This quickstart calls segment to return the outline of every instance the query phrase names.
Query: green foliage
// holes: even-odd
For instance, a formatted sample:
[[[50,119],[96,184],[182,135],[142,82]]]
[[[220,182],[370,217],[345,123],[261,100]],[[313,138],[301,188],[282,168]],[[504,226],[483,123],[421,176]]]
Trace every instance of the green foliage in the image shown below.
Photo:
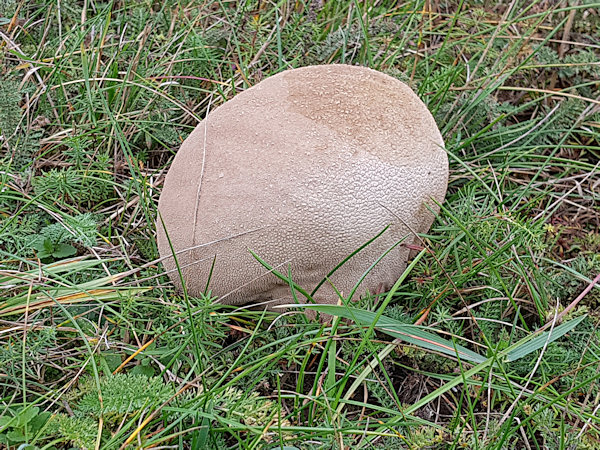
[[[150,117],[150,120],[139,125],[139,131],[132,142],[140,149],[137,156],[140,161],[146,161],[147,157],[142,149],[149,149],[171,147],[175,147],[182,142],[183,137],[171,126],[165,124],[165,120],[168,120],[168,117],[160,117],[157,115]]]
[[[16,10],[16,0],[0,0],[0,18],[5,19],[7,19],[11,18],[14,14]]]
[[[229,387],[220,395],[215,406],[224,412],[224,417],[233,419],[249,426],[255,426],[264,427],[274,421],[277,428],[277,410],[274,406],[273,402],[260,397],[257,392],[247,393],[232,387]],[[280,423],[282,427],[290,424],[289,423]]]
[[[156,246],[152,241],[146,237],[135,237],[134,242],[135,246],[140,253],[144,259],[150,261],[158,258],[159,256]]]
[[[479,329],[484,333],[489,342],[493,342],[499,345],[499,350],[504,346],[508,345],[509,339],[505,325],[502,324],[504,312],[506,307],[501,301],[489,301],[484,303],[474,311],[474,316],[477,321]]]
[[[192,66],[190,67],[189,62],[180,64],[180,69],[188,73],[193,73],[198,77],[212,77],[218,69],[218,63],[222,57],[220,49],[218,45],[221,40],[227,37],[216,29],[206,31],[205,37],[192,32],[186,39],[185,55],[191,58]]]
[[[558,142],[564,138],[564,132],[573,128],[581,121],[581,115],[587,105],[579,99],[567,99],[561,103],[561,105],[552,118],[552,131],[548,131],[545,135],[546,142],[550,143],[554,143]],[[545,109],[548,113],[551,109],[546,105]]]
[[[19,104],[22,97],[21,91],[18,82],[10,80],[2,80],[0,83],[0,132],[8,142],[13,142],[21,119],[21,110]]]
[[[584,76],[590,79],[596,79],[600,78],[600,67],[598,64],[598,56],[592,49],[586,49],[567,55],[564,60],[565,67],[561,67],[558,74],[563,78],[580,77]]]
[[[537,413],[536,420],[536,424],[541,437],[541,443],[545,449],[552,450],[568,449],[587,450],[594,450],[598,448],[598,432],[593,432],[580,435],[578,430],[568,423],[551,409],[542,409],[536,406],[535,411]]]
[[[122,420],[147,408],[156,407],[174,394],[173,386],[165,384],[159,377],[149,377],[139,374],[118,374],[101,377],[100,384],[102,403],[100,401],[95,382],[92,378],[87,378],[79,383],[78,389],[68,395],[68,400],[73,411],[73,415],[55,414],[49,422],[47,432],[60,437],[65,441],[84,449],[91,449],[95,448],[99,428],[98,421],[102,416],[105,426],[103,439],[107,439],[110,435],[108,430],[118,427]]]
[[[63,155],[67,157],[69,162],[78,170],[85,170],[91,162],[95,159],[90,152],[90,147],[92,142],[86,135],[76,135],[65,140],[64,143],[67,147],[67,149],[63,151]]]
[[[85,246],[91,246],[96,244],[97,224],[95,217],[90,213],[78,214],[74,216],[63,215],[61,222],[51,223],[43,226],[44,218],[48,218],[48,215],[35,212],[31,212],[26,214],[0,219],[0,248],[8,253],[14,254],[23,257],[31,257],[35,254],[41,259],[53,258],[60,259],[74,255],[77,251],[72,244],[76,243]]]
[[[62,259],[76,254],[78,249],[68,244],[61,243],[55,244],[48,238],[39,237],[38,239],[33,242],[32,246],[36,252],[37,257],[41,260],[45,262],[56,259]]]
[[[452,203],[453,227],[457,227],[456,232],[461,233],[465,229],[478,241],[492,248],[497,248],[508,242],[514,242],[516,247],[523,252],[527,249],[540,253],[546,249],[544,223],[540,221],[534,221],[522,213],[504,212],[499,210],[489,195],[482,195],[478,193],[476,183],[462,189]],[[505,249],[507,259],[510,249]]]
[[[321,64],[326,63],[332,59],[334,55],[340,51],[345,45],[348,52],[349,51],[355,51],[360,49],[361,45],[361,32],[360,27],[356,24],[351,26],[350,30],[339,28],[335,31],[326,35],[325,39],[318,44],[313,51],[315,60]]]
[[[594,324],[586,317],[576,329],[572,331],[566,336],[554,342],[549,343],[544,351],[538,371],[548,379],[558,376],[563,373],[569,373],[574,370],[594,361],[594,357],[588,347],[590,342],[600,342],[600,332],[594,329]],[[529,357],[512,362],[510,366],[510,371],[524,377],[528,375],[535,366],[540,356],[539,349]],[[559,385],[571,386],[586,379],[593,379],[596,369],[584,367],[574,375],[570,374],[560,379]],[[600,387],[596,385],[590,385],[590,393],[595,396],[600,391]]]
[[[90,207],[111,198],[114,194],[111,177],[108,169],[109,155],[98,155],[97,159],[86,169],[79,169],[72,167],[50,170],[33,179],[32,184],[36,195],[43,201],[58,204],[69,204]]]
[[[443,432],[440,430],[433,427],[421,427],[413,431],[411,436],[411,440],[414,448],[425,448],[434,446],[442,444],[444,440]]]
[[[381,1],[210,2],[82,2],[78,0],[39,2],[0,0],[0,26],[7,37],[0,45],[0,144],[2,148],[0,203],[1,292],[24,303],[59,286],[97,282],[112,273],[116,284],[160,286],[148,296],[116,295],[105,301],[30,310],[26,320],[15,313],[0,334],[1,391],[9,416],[20,414],[20,397],[54,414],[33,444],[95,449],[102,415],[101,448],[118,443],[173,394],[176,388],[153,375],[172,376],[202,386],[187,389],[139,432],[143,447],[251,448],[283,446],[324,449],[342,445],[368,448],[455,447],[476,448],[521,448],[525,433],[532,448],[567,448],[585,424],[582,447],[597,439],[592,430],[597,429],[598,289],[594,288],[566,318],[591,314],[565,336],[502,366],[507,372],[480,373],[467,387],[461,378],[472,366],[404,344],[391,348],[389,337],[379,330],[365,342],[364,331],[352,322],[340,322],[336,331],[301,316],[266,314],[256,310],[221,308],[210,296],[185,300],[176,295],[161,266],[146,264],[157,257],[153,240],[155,208],[165,172],[174,153],[196,123],[188,111],[201,118],[241,91],[286,68],[328,62],[370,66],[409,84],[427,104],[442,131],[451,166],[449,193],[436,224],[424,239],[428,249],[383,313],[404,327],[422,319],[441,336],[446,344],[453,340],[484,359],[503,351],[551,319],[557,298],[563,310],[598,272],[597,215],[598,114],[592,107],[599,94],[598,41],[600,20],[588,0],[556,9],[545,3],[516,3],[504,9],[479,0],[473,4]],[[55,402],[65,383],[96,364],[105,409],[101,412],[96,384],[89,378]],[[36,254],[55,260],[76,249],[85,257],[93,245],[97,264],[41,264],[33,258]],[[408,412],[438,387],[454,382],[456,386],[416,410],[417,425]],[[127,375],[109,375],[123,360],[152,338],[152,344],[136,355]],[[570,11],[576,13],[569,39],[577,44],[559,47]],[[344,400],[349,384],[364,376],[368,399],[359,391]],[[369,312],[381,305],[368,295],[352,306]],[[577,222],[579,238],[557,225],[563,216]],[[540,364],[520,398],[516,398],[541,354]],[[415,380],[412,389],[397,389],[408,376]],[[34,433],[26,425],[1,431]],[[514,419],[500,420],[512,404]],[[140,270],[119,281],[116,273]],[[70,407],[69,416],[61,409],[63,399]],[[19,6],[17,21],[6,30]],[[373,352],[389,354],[379,361]]]
[[[42,220],[41,215],[37,213],[23,213],[17,216],[11,216],[0,219],[0,248],[9,254],[15,254],[21,256],[32,256],[32,235],[36,235],[39,231]]]
[[[450,373],[456,369],[457,363],[454,361],[439,355],[425,351],[413,347],[399,347],[399,354],[401,355],[410,361],[410,365],[425,371],[435,373]]]
[[[10,446],[16,446],[30,442],[32,438],[39,438],[39,434],[46,432],[44,429],[47,422],[51,415],[49,412],[40,412],[40,408],[36,406],[20,407],[12,412],[10,409],[5,410],[3,415],[0,418],[0,443]]]
[[[24,373],[32,379],[36,379],[38,369],[50,355],[57,344],[57,333],[55,329],[50,327],[44,327],[44,328],[28,331],[24,343],[21,335],[10,336],[4,340],[0,346],[0,366],[5,374],[10,377],[19,377]],[[5,385],[0,388],[0,393],[4,395],[9,395],[7,391],[16,392]],[[23,362],[23,354],[26,356]]]
[[[53,203],[58,205],[67,204],[90,208],[94,205],[99,204],[114,197],[114,184],[111,167],[111,158],[109,154],[92,147],[93,141],[85,135],[78,135],[63,141],[67,148],[63,152],[69,167],[54,168],[44,172],[32,179],[32,183],[35,194],[39,197],[39,201]]]
[[[40,140],[42,136],[41,126],[28,123],[31,119],[23,115],[20,104],[25,94],[30,94],[31,89],[27,87],[22,88],[18,82],[8,78],[0,80],[0,134],[4,139],[3,145],[0,145],[0,148],[4,147],[7,151],[3,152],[3,163],[11,166],[12,170],[21,171],[32,164],[32,156],[40,149]]]
[[[90,417],[80,416],[71,416],[61,413],[53,415],[48,425],[48,430],[55,437],[60,437],[65,442],[67,442],[83,450],[91,450],[95,448],[99,428],[97,421]]]
[[[585,277],[593,279],[600,271],[600,259],[599,255],[585,255],[581,254],[569,262],[566,269],[547,269],[546,277],[547,288],[550,296],[554,299],[559,299],[564,305],[573,300],[583,289],[587,283],[581,279]],[[598,298],[597,290],[593,290],[586,299],[594,308],[593,297]]]
[[[60,244],[70,242],[76,242],[85,246],[93,246],[96,242],[96,233],[98,225],[94,217],[91,213],[84,213],[72,217],[65,216],[62,223],[55,223],[42,228],[39,235],[49,240],[54,244]]]
[[[494,304],[483,303],[475,315],[499,321],[507,307],[511,304],[509,300],[520,285],[523,269],[522,261],[529,262],[532,255],[542,256],[547,248],[547,236],[543,221],[534,221],[523,212],[513,212],[499,209],[489,194],[478,193],[478,187],[474,183],[463,187],[446,205],[447,211],[443,216],[437,232],[443,232],[445,237],[442,241],[433,243],[432,248],[436,253],[436,259],[426,256],[417,266],[410,286],[402,292],[412,297],[412,302],[426,308],[436,299],[432,314],[435,321],[442,324],[443,329],[455,334],[462,334],[462,322],[449,319],[453,308],[458,305],[464,306],[463,299],[457,294],[456,289],[469,289],[469,303],[491,298],[504,297],[504,303],[499,301]],[[547,292],[540,289],[539,295],[540,303],[538,314],[543,317],[546,309]],[[503,327],[497,323],[483,323],[482,327],[494,336]],[[486,266],[486,276],[482,277],[481,266]],[[537,273],[537,269],[528,266],[527,270]],[[517,262],[515,254],[522,259]]]
[[[90,378],[80,383],[78,391],[70,395],[71,401],[75,403],[75,407],[78,413],[96,418],[102,417],[111,423],[116,424],[125,416],[136,413],[145,408],[157,406],[174,394],[172,386],[166,384],[158,377],[148,377],[138,374],[126,374],[118,373],[111,376],[106,376],[101,379],[100,390],[102,397],[101,403],[94,380]]]

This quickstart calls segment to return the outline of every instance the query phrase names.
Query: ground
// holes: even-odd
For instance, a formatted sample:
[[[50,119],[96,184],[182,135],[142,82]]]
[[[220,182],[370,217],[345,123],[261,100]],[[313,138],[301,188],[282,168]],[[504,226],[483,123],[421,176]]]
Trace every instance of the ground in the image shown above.
[[[0,287],[0,445],[12,448],[117,448],[121,447],[236,448],[600,448],[600,289],[594,285],[600,272],[600,13],[599,3],[538,1],[399,2],[383,0],[177,1],[0,0]],[[433,113],[446,143],[451,173],[447,198],[417,257],[389,294],[322,311],[340,317],[325,325],[298,315],[284,315],[216,306],[210,297],[188,298],[175,291],[159,265],[154,237],[157,201],[167,168],[180,144],[206,112],[270,75],[291,67],[331,63],[359,64],[380,70],[409,84]]]

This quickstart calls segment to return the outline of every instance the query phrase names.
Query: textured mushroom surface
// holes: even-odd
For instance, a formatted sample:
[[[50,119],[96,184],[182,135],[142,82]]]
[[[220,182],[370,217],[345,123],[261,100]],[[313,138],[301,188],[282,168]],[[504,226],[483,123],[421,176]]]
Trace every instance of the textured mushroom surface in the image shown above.
[[[195,297],[204,292],[211,274],[209,288],[222,304],[264,303],[292,303],[291,288],[262,266],[251,254],[251,250],[282,273],[291,272],[293,280],[309,292],[337,265],[363,244],[390,225],[384,234],[348,261],[313,296],[318,303],[336,303],[338,297],[330,283],[347,296],[366,270],[396,242],[414,243],[416,233],[426,233],[435,217],[429,209],[438,210],[434,202],[443,202],[448,182],[448,162],[441,135],[429,111],[409,87],[394,78],[367,68],[343,65],[324,65],[288,70],[266,79],[212,111],[185,140],[168,171],[158,208],[181,269],[189,293]],[[405,268],[410,249],[400,244],[386,255],[362,282],[357,295],[393,284]],[[157,224],[158,247],[165,267],[176,286],[181,288],[181,282],[161,220]]]

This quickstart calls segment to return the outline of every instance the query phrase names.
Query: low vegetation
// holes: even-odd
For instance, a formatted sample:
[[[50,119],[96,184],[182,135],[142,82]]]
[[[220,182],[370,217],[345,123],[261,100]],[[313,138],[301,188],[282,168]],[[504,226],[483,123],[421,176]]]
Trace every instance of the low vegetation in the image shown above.
[[[387,448],[600,449],[600,187],[600,4],[587,0],[572,3],[543,1],[462,2],[362,0],[199,1],[0,0],[0,340],[0,445],[12,449],[57,448]],[[270,75],[290,67],[329,63],[361,64],[379,70],[408,83],[429,107],[443,133],[452,170],[447,199],[419,254],[390,293],[377,298],[367,295],[350,306],[320,308],[337,318],[325,326],[300,314],[279,314],[214,305],[211,298],[184,298],[174,291],[159,262],[154,238],[157,200],[168,166],[181,142],[207,112]]]

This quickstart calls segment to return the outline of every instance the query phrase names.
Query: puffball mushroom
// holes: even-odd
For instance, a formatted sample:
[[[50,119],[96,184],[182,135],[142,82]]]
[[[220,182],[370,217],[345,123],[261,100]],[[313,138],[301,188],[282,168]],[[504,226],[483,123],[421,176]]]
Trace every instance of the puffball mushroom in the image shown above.
[[[210,112],[182,144],[167,174],[158,207],[161,218],[157,223],[158,249],[173,283],[181,289],[181,279],[172,256],[174,249],[189,295],[200,296],[207,288],[225,304],[263,303],[272,304],[294,303],[290,285],[269,271],[251,254],[250,250],[282,274],[290,273],[294,282],[310,292],[342,261],[389,225],[382,235],[343,264],[314,294],[315,302],[335,304],[339,299],[336,289],[346,297],[370,266],[396,242],[415,243],[415,233],[428,232],[448,185],[448,162],[442,137],[430,112],[408,86],[389,76],[368,68],[345,65],[326,65],[287,70],[262,81]],[[401,244],[392,249],[363,280],[357,295],[392,285],[405,269],[410,249]]]

